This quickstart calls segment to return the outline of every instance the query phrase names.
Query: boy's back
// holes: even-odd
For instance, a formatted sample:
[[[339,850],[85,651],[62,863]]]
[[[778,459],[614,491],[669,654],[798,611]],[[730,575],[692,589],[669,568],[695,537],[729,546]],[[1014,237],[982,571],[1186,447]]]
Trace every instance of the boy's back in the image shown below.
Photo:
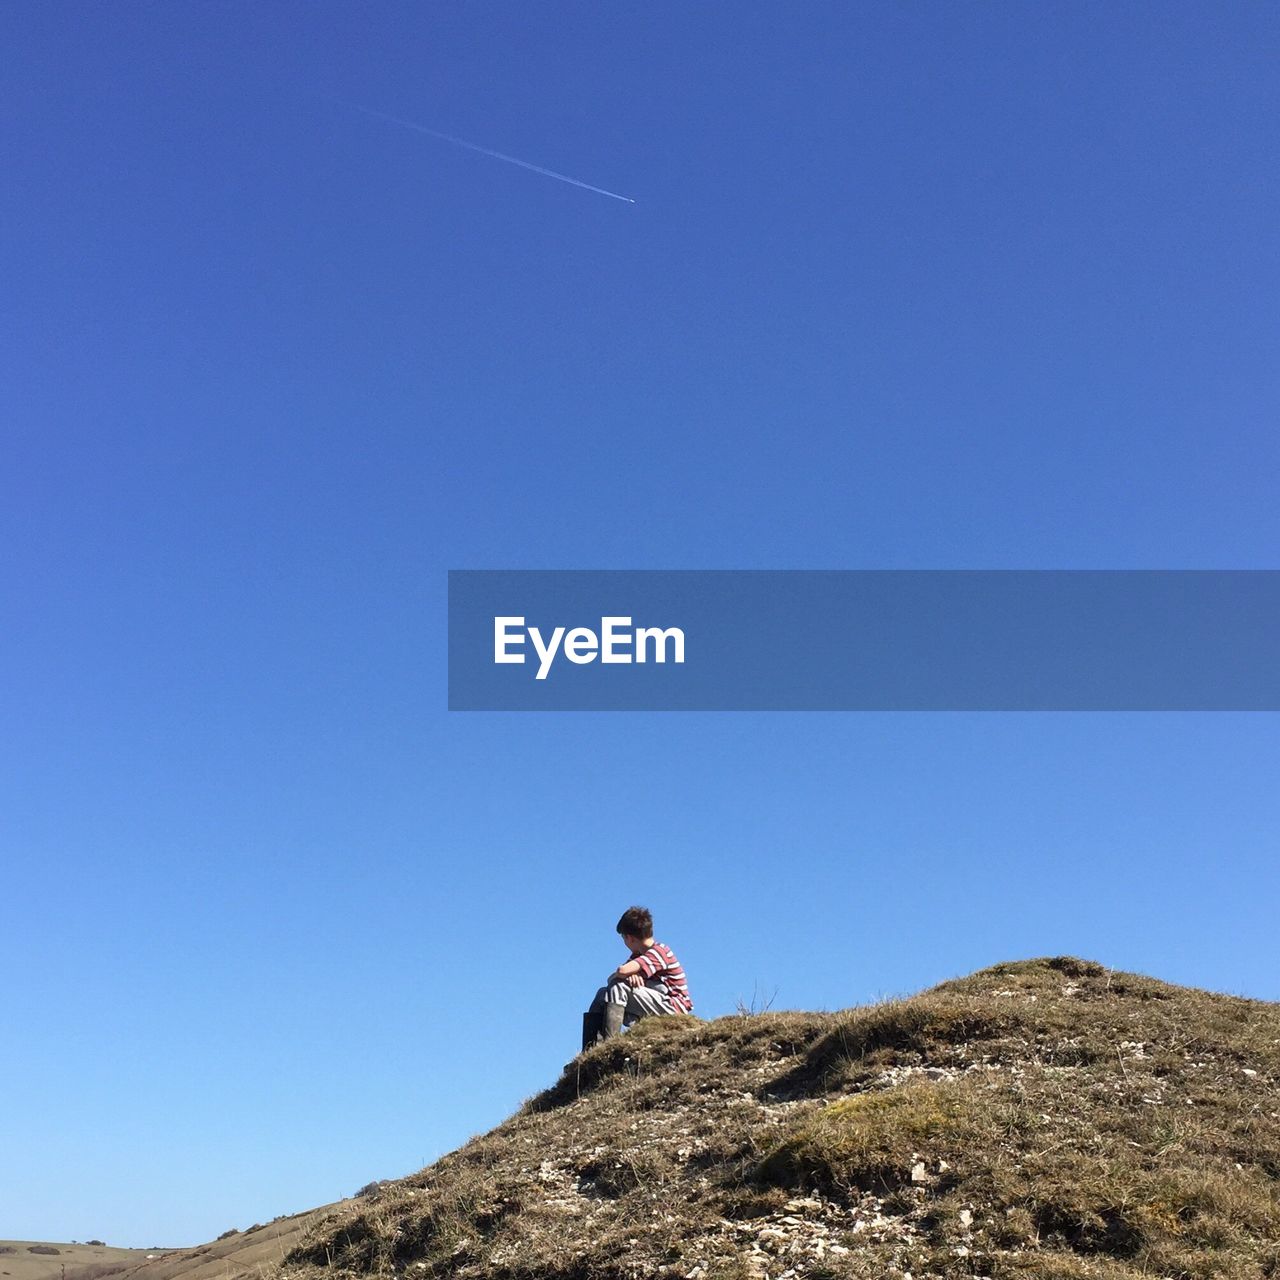
[[[692,1011],[693,1004],[689,994],[687,978],[683,969],[671,948],[665,943],[655,941],[640,954],[633,957],[648,985],[658,983],[680,1010],[687,1013]]]

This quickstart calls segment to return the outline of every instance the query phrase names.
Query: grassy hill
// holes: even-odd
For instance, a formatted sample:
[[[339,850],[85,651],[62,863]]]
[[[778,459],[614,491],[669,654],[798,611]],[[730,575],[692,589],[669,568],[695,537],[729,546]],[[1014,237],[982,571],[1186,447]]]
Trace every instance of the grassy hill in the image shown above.
[[[13,1280],[70,1280],[235,1280],[239,1277],[263,1278],[277,1271],[285,1256],[317,1222],[342,1209],[344,1201],[298,1214],[281,1216],[266,1224],[256,1224],[244,1230],[228,1230],[214,1242],[189,1248],[138,1250],[57,1246],[58,1254],[39,1254],[39,1269],[13,1273]],[[0,1256],[0,1263],[7,1264],[7,1258]]]
[[[322,1221],[283,1260],[285,1280],[369,1275],[597,1280],[665,1276],[712,1280],[791,1277],[1072,1277],[1280,1277],[1280,1006],[1177,987],[1066,957],[1000,965],[901,1001],[829,1014],[772,1013],[715,1020],[654,1019],[582,1056],[560,1080],[504,1124],[409,1178],[385,1185]]]
[[[249,1267],[225,1257],[207,1280],[250,1274],[265,1280],[340,1280],[368,1275],[543,1280],[722,1280],[985,1276],[993,1279],[1280,1278],[1280,1006],[1181,988],[1068,957],[999,965],[907,999],[832,1014],[768,1013],[700,1022],[691,1018],[652,1019],[579,1057],[553,1087],[532,1099],[509,1121],[420,1172],[296,1221],[296,1231]],[[132,1280],[185,1280],[194,1273],[169,1258],[124,1272]]]
[[[78,1271],[88,1266],[124,1267],[141,1262],[162,1251],[118,1248],[100,1242],[88,1243],[55,1243],[11,1240],[2,1240],[0,1244],[0,1280],[59,1280],[64,1272]]]

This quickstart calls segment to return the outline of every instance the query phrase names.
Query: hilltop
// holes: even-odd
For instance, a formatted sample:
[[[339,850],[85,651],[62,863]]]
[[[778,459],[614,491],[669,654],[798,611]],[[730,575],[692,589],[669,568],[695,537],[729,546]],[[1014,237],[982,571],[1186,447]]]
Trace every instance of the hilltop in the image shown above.
[[[275,1280],[331,1280],[378,1275],[486,1280],[616,1280],[660,1276],[712,1279],[966,1276],[1129,1279],[1141,1276],[1254,1278],[1280,1275],[1280,1005],[1183,988],[1068,957],[998,965],[906,999],[826,1014],[777,1012],[700,1021],[690,1018],[652,1019],[577,1058],[565,1074],[502,1125],[412,1176],[376,1186],[315,1220],[283,1258]]]

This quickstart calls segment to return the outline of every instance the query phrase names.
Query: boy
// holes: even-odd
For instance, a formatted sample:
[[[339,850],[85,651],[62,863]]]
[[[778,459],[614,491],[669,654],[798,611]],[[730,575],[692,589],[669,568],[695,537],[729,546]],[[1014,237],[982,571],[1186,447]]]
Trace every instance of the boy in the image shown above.
[[[671,948],[654,940],[652,914],[645,908],[632,906],[623,913],[616,928],[632,957],[613,972],[596,994],[588,1011],[583,1016],[583,1050],[603,1038],[609,1038],[641,1017],[692,1012],[692,1005],[684,972]]]

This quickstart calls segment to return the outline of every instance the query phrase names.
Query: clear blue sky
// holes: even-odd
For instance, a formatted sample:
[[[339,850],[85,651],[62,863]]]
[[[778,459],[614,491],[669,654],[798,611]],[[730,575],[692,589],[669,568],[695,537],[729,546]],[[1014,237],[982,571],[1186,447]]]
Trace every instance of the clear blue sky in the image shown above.
[[[239,5],[25,5],[6,11],[3,123],[0,546],[0,842],[7,1047],[0,1059],[0,1236],[190,1244],[405,1173],[503,1118],[575,1049],[582,1000],[620,957],[612,923],[631,901],[650,904],[708,1016],[776,989],[776,1006],[835,1008],[919,987],[1003,959],[1066,951],[1188,983],[1275,999],[1280,719],[1269,715],[451,715],[444,710],[447,568],[1277,567],[1280,19],[1273,5]],[[403,117],[635,198],[630,206],[370,117],[356,105]]]

